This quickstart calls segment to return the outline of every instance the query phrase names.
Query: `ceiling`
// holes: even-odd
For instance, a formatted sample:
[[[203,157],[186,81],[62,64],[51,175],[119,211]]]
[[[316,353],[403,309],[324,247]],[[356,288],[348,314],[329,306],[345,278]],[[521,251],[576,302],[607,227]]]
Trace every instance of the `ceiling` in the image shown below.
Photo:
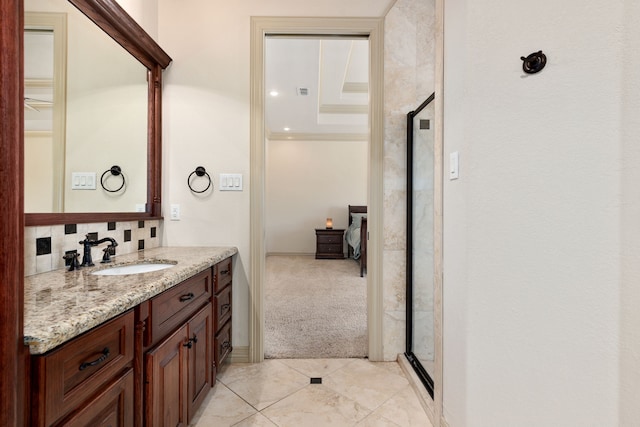
[[[368,140],[368,104],[369,48],[367,39],[338,37],[326,38],[282,36],[284,37],[267,37],[265,51],[265,122],[267,138],[271,140],[293,139],[298,140]],[[306,88],[307,95],[302,94]]]

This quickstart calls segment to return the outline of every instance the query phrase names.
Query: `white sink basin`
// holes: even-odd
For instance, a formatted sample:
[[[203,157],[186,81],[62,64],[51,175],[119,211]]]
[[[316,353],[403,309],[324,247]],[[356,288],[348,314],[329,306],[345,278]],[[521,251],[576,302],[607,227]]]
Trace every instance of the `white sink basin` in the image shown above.
[[[90,274],[97,275],[127,275],[144,273],[162,270],[170,268],[175,266],[174,264],[162,263],[145,263],[143,264],[134,264],[108,268],[96,271]]]

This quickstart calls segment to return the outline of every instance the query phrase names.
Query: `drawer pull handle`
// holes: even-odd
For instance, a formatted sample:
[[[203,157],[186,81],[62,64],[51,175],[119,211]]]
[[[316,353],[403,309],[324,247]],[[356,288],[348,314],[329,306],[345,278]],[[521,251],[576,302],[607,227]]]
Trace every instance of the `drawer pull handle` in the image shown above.
[[[229,270],[227,269],[225,270],[220,271],[220,274],[223,275],[227,275],[229,272]]]
[[[196,296],[192,293],[187,293],[189,294],[183,295],[180,297],[180,301],[182,302],[185,302],[190,300],[194,298]]]
[[[198,341],[197,335],[194,334],[193,338],[190,341],[194,342],[192,343],[197,343]]]
[[[223,349],[227,349],[231,347],[231,345],[229,341],[226,341],[222,343],[221,348]]]
[[[192,348],[192,342],[190,338],[186,343],[183,344],[183,347],[186,347],[190,349]]]
[[[226,303],[228,304],[224,304],[221,306],[221,310],[223,311],[226,310],[230,308],[230,304]]]
[[[102,350],[102,355],[97,359],[93,361],[89,362],[84,362],[79,366],[79,370],[83,370],[89,367],[92,367],[97,365],[101,363],[106,360],[109,356],[110,352],[109,348],[104,348],[103,352]]]

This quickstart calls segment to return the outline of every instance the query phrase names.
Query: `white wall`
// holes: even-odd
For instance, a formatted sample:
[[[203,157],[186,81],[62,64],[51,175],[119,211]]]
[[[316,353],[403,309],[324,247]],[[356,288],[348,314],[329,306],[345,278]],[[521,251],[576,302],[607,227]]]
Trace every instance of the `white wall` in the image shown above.
[[[640,311],[640,286],[638,286],[640,274],[640,225],[640,185],[640,145],[638,141],[640,130],[640,76],[638,72],[640,65],[640,58],[637,54],[640,50],[640,2],[626,1],[623,8],[624,47],[622,77],[621,156],[621,225],[620,229],[621,247],[621,290],[619,298],[621,303],[620,326],[619,330],[620,336],[619,406],[620,412],[619,425],[624,426],[638,425],[640,418],[640,406],[637,401],[640,394]]]
[[[315,228],[325,228],[326,218],[332,218],[334,229],[346,229],[348,225],[348,205],[367,205],[367,179],[368,145],[366,141],[287,141],[267,141],[266,154],[265,235],[267,253],[287,253],[314,254],[316,249]]]
[[[251,0],[240,2],[197,0],[178,2],[171,0],[158,0],[159,43],[174,60],[164,74],[163,131],[163,211],[168,213],[170,203],[181,204],[182,221],[165,221],[164,245],[237,245],[239,252],[234,272],[234,317],[233,334],[234,346],[248,346],[249,281],[249,197],[250,143],[249,139],[250,91],[249,80],[250,16],[348,16],[381,17],[392,0],[357,0],[353,1],[331,0],[320,2],[302,2],[295,0],[279,0],[269,1]],[[187,176],[198,165],[205,166],[216,180],[214,193],[201,198],[191,194],[186,185]],[[217,192],[217,178],[219,173],[242,173],[244,177],[244,192]]]
[[[608,1],[503,1],[445,1],[445,159],[451,151],[460,151],[460,180],[444,182],[444,415],[451,426],[529,426],[638,425],[638,195],[638,151],[638,115],[637,90],[638,6]],[[519,57],[542,49],[548,56],[548,67],[536,75],[524,76]],[[624,35],[632,50],[623,48]]]
[[[157,41],[158,37],[158,0],[118,0],[118,4],[155,40]]]
[[[26,132],[24,140],[25,171],[29,171],[24,176],[24,193],[29,196],[25,198],[25,212],[51,212],[53,204],[53,171],[51,166],[53,162],[53,147],[52,138],[50,132],[44,135],[36,133],[32,133]]]

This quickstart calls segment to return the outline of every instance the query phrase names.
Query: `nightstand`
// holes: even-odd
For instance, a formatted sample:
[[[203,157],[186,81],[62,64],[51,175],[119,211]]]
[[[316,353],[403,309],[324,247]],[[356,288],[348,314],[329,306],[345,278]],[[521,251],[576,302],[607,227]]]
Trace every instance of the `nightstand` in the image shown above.
[[[316,229],[316,252],[315,259],[345,259],[344,250],[344,229]]]

